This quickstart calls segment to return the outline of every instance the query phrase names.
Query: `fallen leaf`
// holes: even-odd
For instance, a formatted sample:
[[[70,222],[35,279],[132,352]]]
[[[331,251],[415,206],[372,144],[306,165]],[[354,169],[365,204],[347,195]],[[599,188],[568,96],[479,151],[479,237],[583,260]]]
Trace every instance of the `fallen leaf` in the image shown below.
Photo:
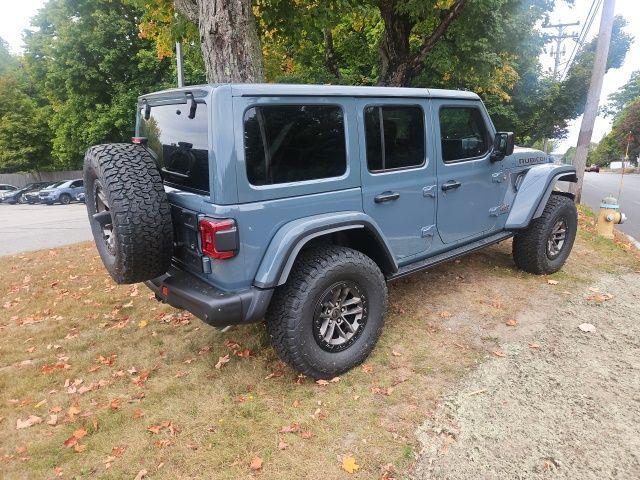
[[[402,353],[398,352],[394,350],[392,350],[391,355],[397,357],[402,356]]]
[[[294,408],[298,408],[300,405],[300,401],[296,399],[296,400],[293,401],[292,405]]]
[[[359,466],[356,462],[355,458],[351,456],[345,456],[343,459],[342,464],[342,468],[346,471],[351,474],[355,473],[360,467]]]
[[[513,319],[509,319],[506,321],[506,325],[511,327],[515,327],[517,324],[518,323],[517,320]]]
[[[587,297],[587,300],[595,301],[597,303],[602,303],[609,300],[613,298],[613,295],[607,294],[594,294]]]
[[[278,443],[278,450],[286,450],[289,446],[289,444],[283,440],[281,439]]]
[[[34,415],[29,415],[28,419],[23,420],[17,419],[16,424],[16,429],[22,429],[27,428],[40,423],[42,422],[42,418],[38,416]]]
[[[86,450],[86,445],[82,445],[78,443],[77,442],[74,446],[74,451],[77,453],[81,453]]]
[[[504,352],[500,351],[495,351],[491,353],[497,357],[506,357],[506,354]]]
[[[300,437],[304,439],[309,439],[313,437],[314,435],[314,433],[310,431],[300,432]]]
[[[529,348],[534,349],[539,349],[540,347],[541,346],[537,343],[535,342],[531,342],[528,344]]]
[[[548,279],[547,282],[550,285],[558,285],[559,282],[556,280]]]
[[[439,316],[442,318],[449,318],[453,315],[448,311],[443,311],[439,313]]]
[[[53,426],[57,425],[58,419],[58,415],[56,414],[51,414],[48,421],[47,422],[48,425]]]
[[[72,436],[65,440],[63,443],[65,447],[70,447],[76,445],[76,444],[78,440],[75,436],[72,435]]]
[[[319,381],[318,379],[315,383],[321,386],[325,386],[330,384],[329,383],[327,380],[321,379]]]
[[[373,372],[373,366],[369,364],[363,364],[361,368],[363,372],[369,374]]]
[[[250,468],[255,471],[257,471],[261,469],[263,464],[263,461],[261,457],[257,456],[255,456],[252,460],[250,464]]]
[[[75,431],[73,435],[75,437],[78,439],[80,439],[86,436],[87,435],[87,431],[83,428],[80,428]]]
[[[51,407],[50,410],[51,413],[58,413],[62,411],[62,407],[58,405],[55,405]]]
[[[141,320],[138,325],[140,329],[147,327],[148,323],[148,320]]]
[[[143,411],[139,408],[135,408],[133,412],[133,418],[135,419],[143,417],[145,415]]]
[[[279,433],[291,433],[298,432],[300,429],[300,424],[298,423],[291,423],[293,424],[287,426],[283,426],[279,431]]]
[[[227,354],[226,355],[219,357],[218,361],[215,366],[216,369],[221,369],[221,367],[230,361],[230,356],[231,355]]]

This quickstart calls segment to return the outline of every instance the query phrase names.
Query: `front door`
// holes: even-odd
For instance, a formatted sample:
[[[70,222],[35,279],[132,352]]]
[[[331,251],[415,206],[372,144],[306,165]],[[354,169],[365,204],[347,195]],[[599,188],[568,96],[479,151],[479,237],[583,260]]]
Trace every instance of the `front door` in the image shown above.
[[[460,242],[483,236],[493,230],[498,216],[506,213],[506,206],[502,204],[506,190],[506,178],[502,168],[502,162],[492,162],[490,158],[492,147],[492,139],[495,133],[481,102],[471,101],[432,100],[434,120],[438,125],[436,141],[438,145],[438,208],[437,217],[438,233],[444,243]]]
[[[435,213],[436,189],[435,166],[430,153],[426,132],[428,127],[427,101],[418,99],[364,99],[356,101],[360,147],[363,206],[365,212],[372,217],[381,229],[397,261],[429,250],[435,231]]]

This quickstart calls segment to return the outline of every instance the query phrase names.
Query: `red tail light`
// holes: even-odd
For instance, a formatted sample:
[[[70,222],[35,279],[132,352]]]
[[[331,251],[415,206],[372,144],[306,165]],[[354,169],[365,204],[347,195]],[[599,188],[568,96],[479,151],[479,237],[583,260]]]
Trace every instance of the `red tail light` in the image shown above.
[[[209,257],[216,259],[228,259],[233,257],[237,254],[239,242],[236,224],[233,219],[216,220],[204,218],[199,220],[199,225],[201,237],[202,252]]]

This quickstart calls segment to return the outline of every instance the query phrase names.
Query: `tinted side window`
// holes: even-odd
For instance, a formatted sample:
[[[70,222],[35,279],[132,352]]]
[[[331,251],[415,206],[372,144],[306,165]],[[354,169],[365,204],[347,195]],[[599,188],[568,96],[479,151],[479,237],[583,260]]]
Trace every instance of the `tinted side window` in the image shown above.
[[[439,114],[443,161],[448,162],[481,156],[489,150],[488,133],[485,123],[480,110],[474,107],[441,107]]]
[[[144,120],[144,107],[140,115],[140,136],[148,138],[148,145],[155,153],[162,169],[161,173],[165,183],[179,188],[201,192],[209,192],[208,130],[208,120],[207,105],[198,102],[194,118],[190,120],[187,106],[182,104],[152,106],[149,119]]]
[[[266,185],[334,177],[345,174],[347,161],[343,113],[339,106],[302,105],[254,106],[247,110],[244,116],[244,138],[247,175],[250,183],[254,185]]]
[[[367,159],[368,169],[373,172],[387,170],[413,167],[423,165],[425,158],[425,150],[424,117],[422,109],[416,106],[371,106],[366,108],[364,113]]]

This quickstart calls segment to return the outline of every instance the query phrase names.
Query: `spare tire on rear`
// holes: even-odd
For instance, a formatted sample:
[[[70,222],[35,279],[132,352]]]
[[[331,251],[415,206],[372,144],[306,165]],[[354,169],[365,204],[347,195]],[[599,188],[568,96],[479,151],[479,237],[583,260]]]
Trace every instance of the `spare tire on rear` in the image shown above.
[[[119,284],[135,283],[152,279],[164,274],[170,266],[173,244],[173,233],[170,207],[155,159],[144,147],[133,144],[106,144],[90,147],[86,153],[84,163],[84,182],[86,194],[86,206],[94,239],[101,258],[110,275]]]

